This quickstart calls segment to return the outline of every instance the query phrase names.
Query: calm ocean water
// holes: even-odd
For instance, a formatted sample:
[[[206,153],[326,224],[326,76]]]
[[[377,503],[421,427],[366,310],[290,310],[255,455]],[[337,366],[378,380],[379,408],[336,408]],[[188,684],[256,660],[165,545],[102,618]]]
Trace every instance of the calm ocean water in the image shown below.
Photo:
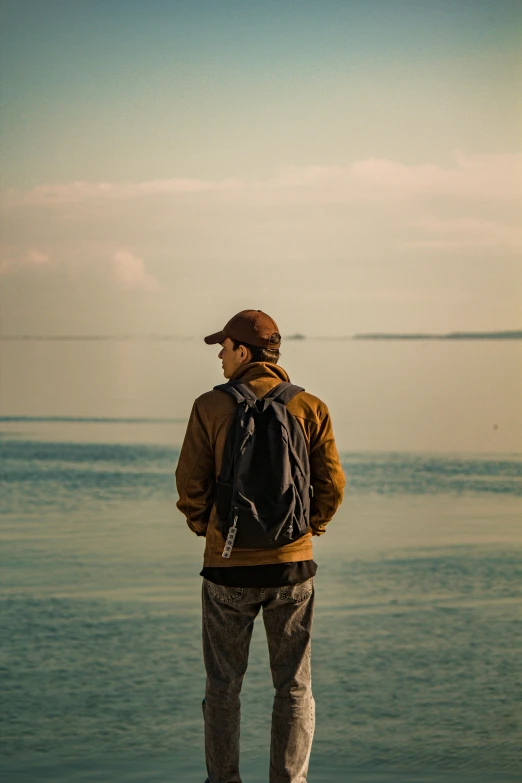
[[[348,483],[345,501],[326,534],[313,545],[319,567],[313,646],[313,688],[318,707],[309,783],[439,783],[456,780],[483,783],[518,780],[522,774],[522,458],[519,405],[514,403],[520,346],[397,346],[391,360],[383,346],[342,346],[325,346],[331,376],[326,387],[306,377],[305,346],[297,345],[291,377],[326,398],[330,404]],[[0,414],[1,507],[1,748],[3,781],[204,783],[201,705],[205,680],[200,647],[200,605],[202,541],[190,533],[175,506],[174,469],[191,399],[210,385],[210,363],[177,381],[179,369],[196,348],[182,345],[171,367],[165,365],[167,347],[52,345],[3,346],[2,407]],[[242,754],[245,783],[267,781],[272,689],[262,623],[256,624],[243,694]],[[65,414],[75,421],[52,420]]]
[[[199,609],[201,541],[189,533],[175,507],[173,476],[178,450],[165,446],[23,440],[11,436],[1,440],[2,464],[2,751],[8,780],[203,780],[201,703],[204,681],[200,647]],[[420,773],[475,774],[469,780],[500,780],[502,773],[522,773],[521,697],[522,693],[522,536],[521,531],[522,457],[347,453],[342,456],[348,480],[347,498],[326,536],[316,543],[318,598],[313,650],[317,727],[310,781],[335,780],[342,770],[355,769],[361,781],[384,772],[382,780],[421,780]],[[249,780],[262,780],[266,766],[272,693],[262,627],[256,626],[243,698],[243,753]]]

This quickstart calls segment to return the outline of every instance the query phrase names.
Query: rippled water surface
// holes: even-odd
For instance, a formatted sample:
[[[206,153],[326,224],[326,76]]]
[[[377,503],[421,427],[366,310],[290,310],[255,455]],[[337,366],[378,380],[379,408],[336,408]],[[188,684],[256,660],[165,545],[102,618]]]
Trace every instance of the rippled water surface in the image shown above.
[[[2,617],[2,751],[7,780],[204,781],[201,709],[204,679],[200,645],[199,595],[202,542],[190,533],[176,509],[173,474],[178,452],[175,447],[113,442],[58,442],[48,439],[30,440],[11,431],[0,442],[2,461],[2,567],[0,589]],[[350,781],[472,780],[494,782],[522,775],[522,532],[521,528],[522,456],[389,453],[343,453],[342,458],[348,482],[346,500],[325,536],[314,544],[319,566],[313,648],[313,684],[317,705],[317,724],[310,783],[346,779],[346,770],[356,770]],[[245,783],[265,780],[272,692],[262,624],[256,625],[243,697],[243,750]]]

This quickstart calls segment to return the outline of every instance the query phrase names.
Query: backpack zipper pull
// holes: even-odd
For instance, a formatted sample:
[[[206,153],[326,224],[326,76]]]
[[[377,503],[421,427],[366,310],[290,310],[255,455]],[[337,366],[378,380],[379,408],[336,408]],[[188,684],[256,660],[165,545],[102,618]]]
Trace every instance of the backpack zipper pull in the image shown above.
[[[232,527],[229,530],[226,541],[224,549],[222,555],[223,558],[230,558],[231,553],[234,543],[237,531],[238,510],[235,506],[235,514]]]

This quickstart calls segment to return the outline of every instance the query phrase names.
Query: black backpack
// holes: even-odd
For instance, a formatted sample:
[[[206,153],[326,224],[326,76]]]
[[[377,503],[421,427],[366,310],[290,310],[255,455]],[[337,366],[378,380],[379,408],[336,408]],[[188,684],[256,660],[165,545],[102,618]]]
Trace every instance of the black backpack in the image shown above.
[[[266,548],[283,546],[303,536],[309,528],[311,487],[307,444],[300,424],[286,408],[287,403],[304,388],[284,382],[272,389],[265,397],[258,399],[248,386],[237,380],[213,387],[234,397],[238,404],[236,414],[226,439],[221,469],[216,488],[216,506],[220,529],[226,541],[222,557],[229,558],[234,545],[243,548]]]

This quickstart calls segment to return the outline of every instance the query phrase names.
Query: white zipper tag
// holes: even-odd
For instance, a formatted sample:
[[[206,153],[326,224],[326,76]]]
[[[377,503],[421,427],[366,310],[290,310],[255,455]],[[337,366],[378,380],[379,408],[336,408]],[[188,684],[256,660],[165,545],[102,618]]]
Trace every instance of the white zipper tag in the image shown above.
[[[236,513],[234,518],[233,525],[229,530],[226,541],[224,549],[222,555],[223,558],[230,558],[236,535],[237,531],[237,524],[238,514],[236,509]]]

